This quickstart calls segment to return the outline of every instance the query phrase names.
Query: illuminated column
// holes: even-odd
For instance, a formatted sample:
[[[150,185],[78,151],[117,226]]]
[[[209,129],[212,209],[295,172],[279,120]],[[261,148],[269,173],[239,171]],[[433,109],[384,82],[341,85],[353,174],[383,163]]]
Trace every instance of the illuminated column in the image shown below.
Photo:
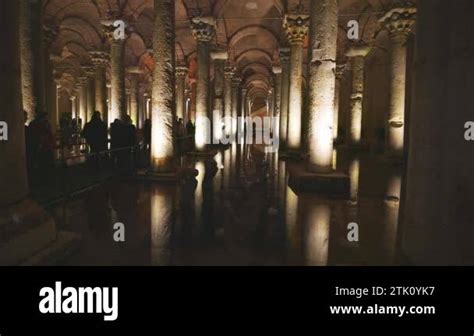
[[[113,25],[113,21],[102,21],[105,36],[110,44],[110,82],[111,86],[110,109],[109,121],[112,122],[116,119],[121,119],[123,120],[127,113],[126,104],[125,79],[124,50],[125,40],[114,38],[114,32],[115,28]]]
[[[77,110],[76,105],[77,107],[76,98],[78,98],[74,95],[70,97],[71,103],[71,114],[73,119],[78,117],[77,112]]]
[[[139,91],[139,85],[138,83],[140,74],[142,74],[142,70],[138,67],[134,66],[135,67],[128,67],[127,71],[130,77],[130,116],[134,125],[138,127],[139,117],[139,101],[138,97]]]
[[[242,88],[241,97],[241,107],[240,112],[241,122],[240,126],[242,135],[242,137],[246,136],[244,134],[244,123],[245,123],[244,119],[246,116],[247,107],[248,107],[247,101],[247,97],[248,89],[246,88]],[[243,143],[242,139],[241,140]]]
[[[198,58],[197,71],[196,96],[196,111],[195,144],[197,150],[202,151],[206,148],[206,144],[211,138],[210,130],[205,123],[199,121],[198,118],[207,118],[211,121],[211,112],[208,107],[209,85],[209,70],[210,66],[209,61],[210,58],[209,43],[215,35],[215,19],[210,17],[196,17],[191,20],[191,27],[193,35],[197,42],[197,54]]]
[[[303,80],[303,44],[308,31],[309,16],[301,14],[289,14],[285,16],[283,25],[286,31],[289,42],[291,46],[290,67],[289,103],[288,126],[288,130],[287,149],[294,151],[299,151],[301,146],[302,132],[302,110],[303,96],[302,92]]]
[[[224,114],[224,91],[225,63],[228,58],[228,55],[226,51],[213,51],[210,55],[212,60],[214,61],[214,102],[213,106],[212,115],[213,133],[214,139],[222,139],[222,125],[220,122]],[[216,119],[216,115],[218,118]]]
[[[44,108],[43,93],[43,87],[44,83],[41,83],[40,69],[42,56],[41,57],[42,32],[41,13],[42,1],[33,2],[28,0],[20,0],[20,22],[19,20],[20,33],[19,38],[21,49],[20,55],[21,59],[21,67],[23,108],[27,113],[29,121],[33,120],[35,115],[36,110]]]
[[[393,263],[395,258],[396,247],[399,218],[399,211],[401,196],[402,175],[400,171],[399,167],[392,167],[388,175],[387,184],[384,202],[383,221],[383,233],[381,239],[382,247],[385,253],[384,254],[387,263]]]
[[[309,125],[308,130],[309,170],[318,173],[327,173],[332,171],[333,139],[334,106],[335,88],[335,73],[337,50],[337,33],[338,11],[337,0],[311,1],[311,51],[309,93]]]
[[[282,69],[281,80],[281,90],[280,123],[279,127],[280,127],[279,133],[280,137],[280,148],[284,148],[286,147],[288,131],[288,124],[289,102],[289,94],[290,72],[290,68],[289,64],[290,58],[290,50],[287,48],[281,48],[279,52],[280,61]]]
[[[335,142],[338,139],[339,117],[340,98],[341,82],[343,78],[346,66],[346,64],[338,64],[336,67],[336,74],[335,72],[336,78],[335,88],[334,103],[334,111],[333,134],[333,138]]]
[[[95,109],[100,112],[103,120],[107,125],[108,117],[107,99],[106,76],[106,67],[109,61],[109,54],[101,51],[93,51],[89,53],[91,57],[93,63],[95,67],[94,81],[95,93]]]
[[[274,117],[277,118],[277,122],[276,129],[272,131],[274,132],[274,136],[278,136],[281,132],[280,131],[280,126],[282,95],[282,67],[280,66],[273,66],[272,70],[275,75],[275,81],[274,108]]]
[[[154,172],[168,172],[174,169],[172,162],[174,151],[173,128],[173,122],[175,103],[175,0],[154,0],[155,19],[153,35],[153,44],[155,63],[152,87],[152,113],[151,117],[152,125],[151,163]]]
[[[239,113],[238,109],[239,103],[238,98],[239,100],[239,89],[241,82],[241,78],[237,76],[234,76],[232,80],[232,115],[233,119],[232,132],[233,135],[237,134],[238,119]]]
[[[84,126],[87,122],[87,92],[88,84],[89,80],[87,76],[82,76],[77,79],[79,80],[78,87],[79,109],[79,118],[80,118],[82,122],[81,126],[84,127]]]
[[[305,228],[305,243],[304,241],[305,263],[308,266],[325,266],[328,264],[329,244],[330,239],[331,209],[330,205],[324,204],[316,204],[312,203],[308,204],[307,201],[301,204],[303,215],[303,221]]]
[[[87,108],[87,112],[86,117],[87,121],[89,121],[95,111],[95,90],[94,83],[95,71],[94,67],[90,66],[86,66],[88,67],[83,67],[83,70],[86,75],[88,80],[87,81],[86,88],[87,96],[86,100]]]
[[[0,99],[0,120],[6,122],[8,126],[8,139],[0,142],[0,191],[0,226],[2,233],[0,248],[0,265],[14,265],[31,262],[30,258],[40,251],[44,253],[43,257],[47,257],[48,247],[57,237],[54,222],[45,211],[28,198],[29,191],[26,160],[24,116],[21,112],[22,108],[21,72],[20,59],[23,61],[20,54],[20,45],[23,46],[23,42],[19,37],[20,3],[16,1],[0,1],[0,39],[5,47],[0,54],[1,74],[3,84]],[[65,246],[56,246],[56,251],[61,250]]]
[[[405,8],[396,7],[390,10],[379,20],[390,33],[391,43],[390,98],[387,126],[386,149],[387,154],[393,155],[399,157],[403,156],[405,120],[405,107],[406,85],[406,68],[407,56],[406,43],[416,19],[416,8],[409,7]]]
[[[226,117],[225,124],[225,136],[228,137],[232,134],[233,122],[231,119],[233,116],[233,87],[232,81],[235,74],[235,68],[231,67],[226,67],[225,70],[224,96],[224,117]]]
[[[356,44],[351,46],[346,54],[352,61],[352,89],[351,100],[350,121],[349,144],[354,145],[359,145],[361,140],[363,104],[364,84],[364,58],[370,51],[370,47],[363,44]]]
[[[176,118],[185,120],[186,103],[185,98],[185,89],[186,87],[185,83],[186,77],[188,73],[188,68],[183,66],[178,66],[180,67],[176,67]]]

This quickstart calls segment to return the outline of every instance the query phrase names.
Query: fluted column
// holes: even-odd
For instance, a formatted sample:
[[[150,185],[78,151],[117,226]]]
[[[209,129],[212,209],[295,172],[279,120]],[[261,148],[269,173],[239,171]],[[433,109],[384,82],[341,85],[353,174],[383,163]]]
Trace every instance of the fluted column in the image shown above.
[[[360,145],[361,138],[363,106],[364,84],[364,75],[365,57],[370,51],[370,47],[362,43],[358,43],[351,46],[346,54],[351,59],[352,65],[352,85],[351,102],[350,119],[349,142],[350,145]]]
[[[225,127],[225,136],[228,137],[232,134],[233,123],[231,118],[233,117],[233,88],[232,84],[233,78],[235,74],[235,68],[230,66],[225,68],[225,74],[224,72],[225,77],[224,90],[224,107]]]
[[[178,66],[180,67],[176,67],[176,118],[185,120],[186,107],[186,103],[185,94],[186,84],[185,80],[188,73],[188,68],[183,66]]]
[[[303,90],[303,44],[308,31],[309,16],[301,14],[287,14],[284,19],[284,28],[286,31],[291,50],[290,63],[290,76],[289,99],[288,131],[287,148],[291,151],[299,151],[301,146],[302,134],[302,119],[303,97],[302,88]]]
[[[334,111],[333,134],[333,138],[335,142],[338,138],[339,134],[338,135],[339,129],[339,116],[340,98],[341,82],[343,78],[345,72],[346,64],[339,64],[337,65],[336,66],[336,74],[335,72],[336,78],[335,88],[334,101]]]
[[[210,142],[211,136],[211,129],[203,122],[197,119],[208,118],[207,120],[211,120],[211,112],[208,106],[209,100],[209,73],[210,63],[209,65],[210,56],[209,43],[215,35],[215,19],[210,17],[196,17],[191,20],[191,27],[193,35],[197,42],[197,53],[198,57],[196,92],[196,116],[195,141],[196,149],[202,151],[206,148],[206,143]]]
[[[110,44],[110,76],[111,92],[110,101],[111,109],[109,119],[110,123],[117,119],[124,119],[127,114],[126,103],[125,80],[124,50],[125,40],[114,38],[114,32],[115,28],[113,25],[113,21],[102,21],[105,36]]]
[[[327,173],[332,171],[333,137],[334,107],[335,85],[335,74],[337,50],[337,37],[338,7],[337,0],[322,0],[311,2],[311,34],[310,38],[311,48],[310,60],[309,99],[309,119],[308,138],[309,164],[308,168],[312,171],[318,173]]]
[[[279,56],[282,70],[281,79],[281,88],[280,121],[279,129],[280,141],[280,148],[286,148],[288,132],[288,126],[289,104],[289,94],[290,72],[290,50],[287,48],[281,48],[279,52]]]
[[[168,172],[173,170],[174,141],[173,135],[175,100],[175,1],[171,0],[155,0],[154,4],[155,18],[153,36],[153,44],[155,63],[152,88],[152,138],[151,159],[153,172]]]
[[[390,10],[379,20],[390,33],[391,45],[390,87],[390,101],[387,124],[386,150],[387,154],[400,157],[403,156],[404,142],[405,115],[406,77],[406,70],[407,54],[406,45],[408,37],[415,22],[416,14],[416,8],[408,7],[398,7]]]
[[[106,76],[106,67],[109,61],[109,54],[101,51],[91,51],[90,54],[93,63],[95,67],[94,81],[95,93],[95,109],[100,112],[103,120],[108,126],[108,114],[107,99]]]

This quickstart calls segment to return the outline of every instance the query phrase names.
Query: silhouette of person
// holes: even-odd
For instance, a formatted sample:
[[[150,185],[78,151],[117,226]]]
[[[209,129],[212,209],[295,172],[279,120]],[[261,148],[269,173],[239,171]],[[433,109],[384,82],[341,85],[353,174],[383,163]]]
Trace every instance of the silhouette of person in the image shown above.
[[[151,125],[152,127],[151,121],[150,119],[146,119],[144,125],[144,139],[146,146],[147,149],[149,149],[151,144]]]
[[[85,125],[83,130],[82,135],[86,140],[89,146],[92,153],[98,153],[107,149],[107,128],[106,124],[102,121],[100,112],[96,111],[93,115],[90,122]]]

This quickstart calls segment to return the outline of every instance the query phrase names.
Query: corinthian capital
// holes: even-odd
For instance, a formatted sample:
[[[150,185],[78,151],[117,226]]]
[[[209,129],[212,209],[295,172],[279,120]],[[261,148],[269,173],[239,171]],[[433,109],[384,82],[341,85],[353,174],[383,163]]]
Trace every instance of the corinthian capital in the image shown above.
[[[283,23],[283,27],[285,30],[290,44],[302,44],[308,33],[310,19],[309,15],[303,14],[287,14],[284,18]]]
[[[395,7],[388,11],[384,16],[379,19],[379,21],[389,32],[392,38],[400,39],[405,42],[408,35],[409,35],[416,20],[417,10],[415,7]]]
[[[210,42],[215,35],[215,31],[216,23],[214,17],[195,17],[191,19],[190,25],[192,30],[193,36],[198,42]]]

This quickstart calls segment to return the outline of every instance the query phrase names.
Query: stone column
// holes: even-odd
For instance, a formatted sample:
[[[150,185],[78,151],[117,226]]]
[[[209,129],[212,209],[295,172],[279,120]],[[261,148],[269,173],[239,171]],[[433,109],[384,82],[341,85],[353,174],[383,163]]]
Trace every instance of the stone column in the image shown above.
[[[277,118],[277,122],[276,129],[274,130],[274,134],[275,138],[278,134],[281,134],[280,128],[281,120],[282,93],[282,67],[280,66],[273,66],[272,70],[275,75],[275,83],[274,106],[274,117]]]
[[[339,117],[340,97],[341,83],[345,72],[346,64],[340,64],[336,65],[336,74],[335,72],[336,78],[335,88],[334,103],[334,111],[333,134],[333,138],[335,142],[338,138],[339,134],[338,135],[339,129]]]
[[[168,172],[174,170],[173,163],[174,148],[173,129],[173,123],[175,104],[175,0],[154,0],[155,19],[153,37],[153,42],[155,65],[153,76],[152,93],[152,139],[151,158],[152,168],[154,172]]]
[[[189,71],[187,67],[183,66],[176,67],[176,118],[185,120],[186,106],[185,94],[186,84],[186,77]]]
[[[232,80],[232,116],[233,120],[232,129],[232,133],[234,137],[234,139],[236,139],[235,137],[237,133],[238,122],[239,110],[238,111],[239,103],[239,89],[241,82],[242,79],[239,77],[234,75],[233,79]]]
[[[346,54],[351,59],[352,65],[352,82],[351,105],[350,117],[349,142],[350,145],[356,146],[360,145],[361,138],[363,105],[364,85],[364,73],[365,57],[370,51],[370,47],[362,43],[358,43],[351,46]]]
[[[290,61],[290,48],[281,48],[279,52],[279,56],[282,69],[282,73],[281,78],[282,78],[281,91],[280,124],[279,126],[280,128],[279,132],[280,136],[280,148],[284,149],[286,147],[288,131],[288,124],[289,102],[289,93],[290,71],[289,61]]]
[[[84,127],[88,120],[87,119],[87,92],[88,84],[89,80],[87,76],[83,75],[82,76],[78,78],[79,83],[78,84],[78,92],[79,106],[79,110],[78,114],[80,119],[81,119],[82,124],[81,122],[82,129]]]
[[[42,69],[43,67],[42,76],[42,83],[44,95],[44,100],[45,110],[49,116],[49,120],[52,131],[54,135],[58,126],[58,118],[56,112],[57,98],[55,77],[54,62],[59,61],[61,57],[51,54],[51,45],[56,38],[58,33],[56,27],[44,25],[42,35]]]
[[[138,128],[139,120],[139,101],[138,97],[139,93],[139,77],[143,72],[138,66],[128,67],[127,71],[130,77],[130,116],[134,125]]]
[[[413,265],[474,265],[473,234],[474,212],[472,208],[474,201],[474,161],[473,150],[474,142],[470,139],[469,122],[473,121],[473,98],[474,86],[471,75],[474,70],[474,40],[471,33],[472,25],[473,2],[469,0],[448,1],[434,0],[418,1],[416,40],[416,48],[413,98],[409,128],[410,147],[408,157],[406,189],[402,197],[403,210],[402,237],[402,252]]]
[[[224,95],[224,117],[226,118],[225,123],[225,135],[228,139],[232,134],[233,122],[231,118],[233,117],[233,87],[232,81],[235,74],[235,68],[230,66],[225,68],[225,72]]]
[[[88,79],[87,81],[87,85],[86,89],[87,93],[87,121],[89,121],[92,117],[92,116],[96,109],[95,108],[95,89],[94,85],[95,81],[94,79],[95,75],[95,68],[92,66],[88,66],[84,68],[84,71]]]
[[[219,140],[222,138],[222,126],[221,122],[224,114],[224,87],[225,67],[225,63],[228,59],[228,55],[226,51],[213,51],[210,55],[212,60],[214,61],[214,99],[212,115],[213,133],[214,139]]]
[[[402,157],[404,150],[405,109],[406,83],[406,70],[407,54],[406,45],[408,37],[415,22],[416,14],[416,8],[408,7],[398,7],[390,10],[379,20],[390,33],[391,45],[390,89],[390,102],[388,114],[386,138],[386,154]]]
[[[40,71],[41,64],[38,60],[42,59],[41,55],[42,33],[41,13],[42,1],[33,2],[28,0],[20,0],[20,18],[19,23],[20,29],[20,33],[19,37],[21,49],[20,55],[21,59],[21,67],[23,108],[27,113],[29,121],[33,120],[37,109],[41,109],[45,108],[42,93],[42,85],[40,76],[41,70]]]
[[[73,94],[70,98],[71,102],[71,113],[72,119],[76,118],[78,117],[77,110],[76,105],[77,107],[76,99],[78,98],[74,95]]]
[[[335,88],[335,74],[337,50],[337,39],[338,7],[337,0],[322,0],[311,2],[311,40],[310,45],[311,51],[310,56],[309,103],[309,125],[308,130],[309,170],[316,173],[327,173],[332,171],[333,139],[334,106]]]
[[[94,83],[95,91],[95,109],[101,113],[102,118],[104,122],[108,125],[108,115],[107,98],[106,75],[106,67],[109,61],[109,54],[101,51],[93,51],[89,53],[91,57],[93,63],[95,67]]]
[[[126,103],[125,80],[124,50],[125,40],[114,38],[114,32],[115,28],[113,25],[113,20],[109,21],[102,21],[105,36],[110,44],[110,74],[111,94],[110,101],[111,109],[109,117],[109,121],[112,122],[116,119],[124,119],[127,114]]]
[[[210,17],[196,17],[191,20],[191,27],[193,35],[197,42],[197,50],[198,58],[196,92],[196,114],[195,137],[195,143],[197,151],[203,151],[211,139],[211,128],[199,118],[209,118],[206,120],[211,120],[211,112],[208,106],[209,100],[209,70],[210,66],[209,62],[210,56],[209,43],[215,35],[215,19]]]
[[[299,151],[301,146],[302,132],[302,116],[303,96],[302,92],[303,84],[303,44],[308,31],[309,16],[301,14],[289,14],[285,16],[283,24],[287,34],[288,40],[291,46],[290,67],[289,105],[288,128],[287,149],[291,151]]]
[[[19,1],[0,1],[0,39],[6,47],[0,52],[1,82],[6,83],[0,96],[0,121],[6,122],[8,126],[8,139],[0,141],[0,226],[2,233],[0,248],[0,265],[17,265],[21,263],[31,264],[36,259],[29,259],[40,251],[45,253],[37,261],[45,261],[48,256],[49,246],[54,242],[61,239],[62,235],[56,232],[54,222],[45,211],[40,208],[36,203],[27,198],[29,193],[26,161],[24,115],[22,111],[22,95],[21,82],[22,76],[20,62],[21,57],[20,52],[20,43],[23,47],[19,32],[20,6]],[[64,246],[56,245],[54,251],[63,250]]]

